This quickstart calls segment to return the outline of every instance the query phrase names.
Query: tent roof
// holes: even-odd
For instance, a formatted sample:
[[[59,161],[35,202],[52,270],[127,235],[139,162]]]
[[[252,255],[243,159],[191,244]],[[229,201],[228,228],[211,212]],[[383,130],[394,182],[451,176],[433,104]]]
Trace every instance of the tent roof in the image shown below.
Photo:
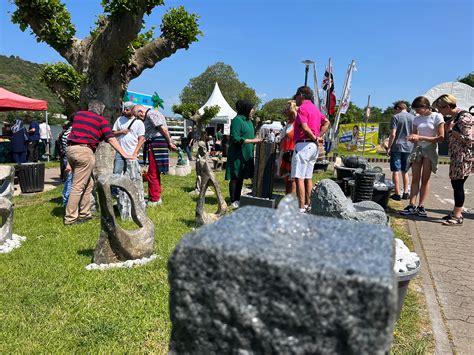
[[[466,84],[459,82],[446,82],[437,85],[428,90],[423,96],[429,99],[431,103],[435,100],[440,96],[444,94],[450,94],[456,97],[457,101],[457,106],[463,110],[468,110],[470,106],[474,104],[474,88]]]
[[[0,88],[0,111],[22,110],[26,110],[41,111],[47,110],[48,106],[47,101],[42,100],[38,100],[26,97],[9,91],[1,87]]]
[[[217,82],[216,82],[212,93],[207,101],[198,111],[201,116],[204,112],[204,107],[207,107],[217,105],[220,107],[220,110],[216,116],[217,117],[221,118],[227,117],[229,120],[234,118],[237,114],[227,102],[223,96],[221,92]]]

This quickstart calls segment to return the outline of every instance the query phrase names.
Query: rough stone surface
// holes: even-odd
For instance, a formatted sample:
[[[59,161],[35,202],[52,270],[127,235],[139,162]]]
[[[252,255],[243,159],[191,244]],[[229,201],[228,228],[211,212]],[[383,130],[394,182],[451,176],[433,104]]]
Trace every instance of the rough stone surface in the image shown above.
[[[197,180],[200,184],[198,190],[199,194],[196,206],[195,219],[197,225],[209,224],[214,222],[226,213],[227,205],[221,191],[220,186],[210,166],[210,161],[206,147],[204,142],[200,141],[198,147],[196,165]],[[204,209],[206,193],[209,187],[213,187],[218,201],[218,207],[216,213],[207,213]]]
[[[11,166],[0,166],[0,245],[3,245],[7,240],[11,240],[12,236],[13,218],[13,206],[11,202],[14,192],[14,168]]]
[[[12,239],[13,216],[13,205],[8,198],[0,197],[0,245],[2,245],[8,240]]]
[[[332,354],[336,353],[387,354],[390,349],[396,312],[396,284],[393,268],[393,235],[389,228],[303,214],[299,214],[295,198],[287,195],[275,210],[250,206],[242,208],[211,225],[205,226],[185,236],[180,242],[169,260],[170,310],[172,328],[170,353],[195,353],[212,354],[231,353]]]
[[[141,169],[139,164],[137,160],[126,160],[126,168],[125,175],[129,177],[131,181],[136,187],[137,196],[137,201],[136,205],[144,211],[146,207],[144,196],[144,192],[143,179],[141,173]],[[118,207],[121,219],[123,220],[127,220],[132,218],[131,209],[131,202],[126,191],[118,189]]]
[[[14,177],[15,171],[13,166],[0,166],[0,197],[3,197],[9,199],[7,200],[11,200],[14,194]]]
[[[138,259],[151,256],[154,250],[154,226],[152,222],[146,215],[143,209],[138,206],[139,200],[137,189],[128,176],[122,175],[106,175],[98,174],[96,185],[99,199],[101,214],[101,230],[99,239],[94,252],[93,263],[100,264],[112,263],[134,259]],[[113,208],[113,202],[111,192],[111,186],[116,186],[127,192],[131,201],[131,208],[132,220],[137,224],[139,228],[134,230],[126,230],[122,228],[117,224]]]
[[[354,203],[346,197],[337,183],[329,179],[323,179],[313,190],[311,200],[311,214],[329,217],[358,221],[373,224],[387,225],[387,217],[384,211],[383,207],[372,201],[363,201],[358,203]]]

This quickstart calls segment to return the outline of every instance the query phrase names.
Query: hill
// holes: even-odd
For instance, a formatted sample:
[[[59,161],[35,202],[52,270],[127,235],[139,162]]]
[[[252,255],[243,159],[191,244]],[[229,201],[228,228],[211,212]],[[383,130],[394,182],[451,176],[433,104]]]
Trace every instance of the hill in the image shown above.
[[[50,114],[55,113],[62,113],[64,110],[62,104],[55,94],[50,91],[46,85],[39,80],[40,64],[30,62],[22,59],[17,56],[9,56],[0,55],[0,86],[15,93],[29,97],[48,101],[48,111]]]

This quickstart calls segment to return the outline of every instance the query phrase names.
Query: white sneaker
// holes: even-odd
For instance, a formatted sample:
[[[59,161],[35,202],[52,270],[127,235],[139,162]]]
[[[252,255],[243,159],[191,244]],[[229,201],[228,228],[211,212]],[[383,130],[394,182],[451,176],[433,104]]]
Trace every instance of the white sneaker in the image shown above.
[[[238,209],[240,205],[239,201],[234,201],[231,205],[232,208],[237,209]]]
[[[299,211],[301,213],[306,213],[306,208],[300,208]]]
[[[154,207],[162,204],[162,200],[161,198],[157,201],[147,201],[146,205],[148,206],[146,207]]]

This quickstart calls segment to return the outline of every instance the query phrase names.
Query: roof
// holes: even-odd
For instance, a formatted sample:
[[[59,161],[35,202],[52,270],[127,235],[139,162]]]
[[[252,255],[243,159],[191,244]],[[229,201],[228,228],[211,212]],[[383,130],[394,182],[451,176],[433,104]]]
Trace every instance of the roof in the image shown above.
[[[22,110],[26,110],[41,111],[47,110],[48,106],[47,101],[34,99],[17,94],[0,87],[0,111]]]
[[[221,108],[220,109],[217,115],[212,121],[216,119],[227,119],[229,120],[234,118],[237,114],[227,102],[223,96],[221,92],[217,82],[216,82],[212,93],[207,101],[198,111],[201,116],[204,112],[204,108],[207,107],[217,105]]]
[[[461,82],[444,82],[446,83],[439,84],[433,87],[429,90],[422,96],[424,96],[429,99],[431,103],[435,100],[440,96],[444,94],[450,94],[456,97],[456,105],[463,110],[468,110],[470,106],[474,104],[474,88],[468,85]]]

